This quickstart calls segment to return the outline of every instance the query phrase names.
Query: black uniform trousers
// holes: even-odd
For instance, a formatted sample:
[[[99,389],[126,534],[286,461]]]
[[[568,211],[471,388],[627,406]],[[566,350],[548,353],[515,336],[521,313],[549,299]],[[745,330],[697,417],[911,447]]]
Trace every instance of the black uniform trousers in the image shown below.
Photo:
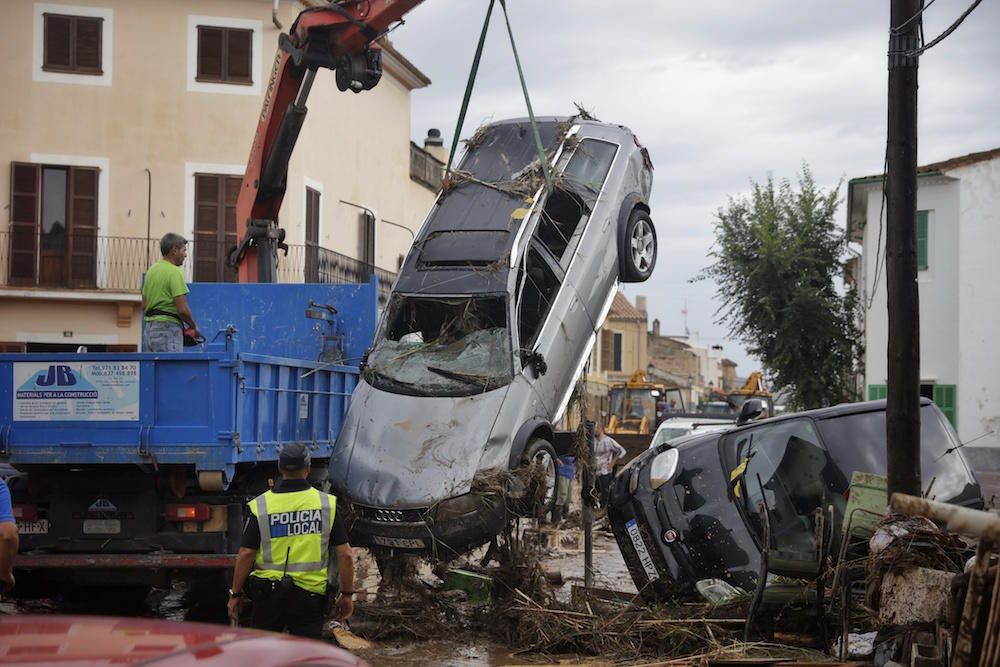
[[[294,585],[289,577],[285,582],[268,580],[261,577],[249,576],[246,585],[247,592],[253,603],[251,615],[251,628],[277,632],[287,632],[292,635],[320,639],[324,621],[326,596],[311,592]]]

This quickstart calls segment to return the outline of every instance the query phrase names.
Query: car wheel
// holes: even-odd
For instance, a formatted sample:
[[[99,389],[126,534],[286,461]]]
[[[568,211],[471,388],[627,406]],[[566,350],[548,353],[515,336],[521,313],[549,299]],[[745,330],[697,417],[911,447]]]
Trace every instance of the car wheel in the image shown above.
[[[634,209],[629,216],[620,245],[621,280],[625,282],[642,282],[648,279],[652,273],[655,266],[657,254],[657,239],[654,225],[649,214],[640,209]]]
[[[525,515],[542,519],[551,508],[555,498],[556,484],[556,456],[551,443],[539,438],[529,440],[522,462],[522,466],[527,473],[526,478],[526,483],[528,491],[524,511]]]

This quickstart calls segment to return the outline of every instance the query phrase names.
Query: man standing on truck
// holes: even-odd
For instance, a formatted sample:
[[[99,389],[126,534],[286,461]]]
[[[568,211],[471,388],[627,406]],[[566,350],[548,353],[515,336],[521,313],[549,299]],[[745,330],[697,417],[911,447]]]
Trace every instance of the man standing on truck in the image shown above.
[[[626,450],[615,440],[606,434],[602,421],[597,421],[595,428],[595,446],[594,450],[595,460],[596,484],[600,500],[601,507],[607,507],[608,496],[614,473],[614,465],[618,460],[626,455]]]
[[[187,300],[188,288],[181,268],[187,256],[187,240],[179,234],[168,233],[160,240],[161,259],[147,271],[142,290],[142,306],[145,317],[143,337],[143,350],[149,352],[183,352],[183,328],[186,322],[193,329],[196,337],[200,336]]]
[[[15,584],[13,566],[19,545],[19,536],[13,511],[10,493],[5,480],[0,479],[0,592],[6,592],[12,589]]]
[[[353,614],[354,575],[353,556],[342,515],[336,511],[337,499],[312,487],[307,480],[311,468],[308,449],[303,444],[291,443],[280,450],[278,467],[283,478],[273,488],[248,503],[251,513],[244,528],[241,547],[237,557],[228,607],[229,617],[237,622],[242,606],[242,595],[245,589],[253,603],[251,627],[319,639],[323,628],[328,576],[328,551],[331,545],[336,555],[341,590],[334,609],[337,620],[344,620]]]

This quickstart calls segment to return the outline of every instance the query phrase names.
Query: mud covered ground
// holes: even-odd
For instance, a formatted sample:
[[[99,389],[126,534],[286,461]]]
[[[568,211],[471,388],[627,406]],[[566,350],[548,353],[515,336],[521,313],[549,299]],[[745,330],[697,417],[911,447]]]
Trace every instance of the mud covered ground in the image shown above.
[[[25,573],[19,580],[18,595],[0,600],[0,614],[23,613],[50,614],[94,614],[133,617],[146,617],[228,624],[225,612],[227,582],[218,577],[209,577],[196,582],[176,582],[168,589],[155,589],[143,599],[134,589],[110,587],[97,589],[65,586],[49,586]],[[401,665],[424,664],[465,666],[470,665],[607,664],[603,661],[571,655],[549,656],[518,652],[517,647],[508,647],[496,638],[458,626],[453,637],[422,640],[406,636],[374,641],[371,650],[355,651],[373,665]],[[558,600],[568,601],[573,585],[584,585],[584,560],[582,531],[574,527],[567,527],[558,532],[542,563],[547,572],[560,572],[564,583],[553,590]],[[594,585],[603,588],[634,592],[635,588],[611,533],[594,530]],[[380,582],[377,568],[367,550],[355,549],[356,567],[358,577],[359,603],[373,600]],[[427,563],[418,568],[418,579],[431,584],[439,583]],[[469,556],[469,562],[477,561],[481,553]]]

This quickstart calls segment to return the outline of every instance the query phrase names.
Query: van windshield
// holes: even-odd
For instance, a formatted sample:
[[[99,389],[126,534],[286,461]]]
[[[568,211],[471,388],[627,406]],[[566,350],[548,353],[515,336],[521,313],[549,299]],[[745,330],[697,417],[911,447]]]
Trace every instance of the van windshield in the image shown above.
[[[491,390],[509,384],[513,375],[511,346],[507,320],[506,298],[497,296],[448,298],[396,295],[390,302],[384,328],[369,355],[364,373],[365,379],[375,387],[386,391],[418,395],[464,396]]]

